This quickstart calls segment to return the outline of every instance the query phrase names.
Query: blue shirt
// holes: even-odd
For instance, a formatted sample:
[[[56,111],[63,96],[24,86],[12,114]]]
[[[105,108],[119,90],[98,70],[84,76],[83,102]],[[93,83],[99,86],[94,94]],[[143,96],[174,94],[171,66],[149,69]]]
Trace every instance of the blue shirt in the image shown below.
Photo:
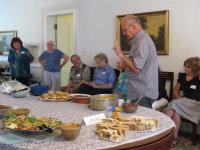
[[[123,94],[127,95],[127,85],[128,81],[127,76],[125,71],[123,72],[121,72],[118,78],[118,80],[117,84],[115,88],[115,92],[120,93],[118,94]]]
[[[11,70],[11,76],[16,78],[17,76],[17,78],[22,77],[30,77],[30,63],[33,62],[34,59],[30,52],[29,52],[27,48],[23,47],[21,48],[19,53],[17,53],[15,49],[10,49],[9,51],[8,60],[10,64]]]
[[[40,60],[45,61],[44,66],[44,70],[51,72],[60,72],[60,61],[64,54],[64,53],[57,49],[56,49],[51,53],[47,51],[47,50],[41,54],[41,56],[39,58]]]
[[[115,72],[113,68],[109,66],[104,67],[106,68],[96,68],[94,72],[94,80],[96,84],[106,84],[111,83],[113,86],[115,82]]]

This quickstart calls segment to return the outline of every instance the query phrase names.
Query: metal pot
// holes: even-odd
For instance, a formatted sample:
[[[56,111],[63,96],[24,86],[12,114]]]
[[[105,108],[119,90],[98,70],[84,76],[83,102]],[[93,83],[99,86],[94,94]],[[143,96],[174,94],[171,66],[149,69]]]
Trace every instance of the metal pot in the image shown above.
[[[105,110],[109,108],[111,106],[117,106],[118,104],[118,99],[117,95],[113,94],[98,94],[100,95],[95,95],[91,97],[90,106],[91,109],[100,110]]]

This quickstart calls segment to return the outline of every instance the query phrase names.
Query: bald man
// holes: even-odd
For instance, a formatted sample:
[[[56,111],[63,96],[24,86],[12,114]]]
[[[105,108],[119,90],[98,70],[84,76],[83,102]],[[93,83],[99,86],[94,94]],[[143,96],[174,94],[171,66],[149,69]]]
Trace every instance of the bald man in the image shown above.
[[[60,86],[60,72],[63,66],[68,62],[69,58],[69,57],[60,50],[56,49],[53,41],[48,41],[47,44],[47,50],[46,50],[39,56],[38,60],[41,65],[42,65],[44,70],[43,75],[44,84],[49,86],[49,89],[53,91],[55,91],[59,90]],[[61,63],[61,59],[65,60]]]

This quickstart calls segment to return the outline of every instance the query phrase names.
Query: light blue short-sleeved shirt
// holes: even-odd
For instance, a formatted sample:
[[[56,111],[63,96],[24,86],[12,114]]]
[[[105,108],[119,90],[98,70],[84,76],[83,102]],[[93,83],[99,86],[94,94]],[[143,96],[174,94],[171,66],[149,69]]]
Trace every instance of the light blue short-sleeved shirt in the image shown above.
[[[44,70],[51,72],[60,72],[60,61],[64,54],[63,52],[57,49],[56,49],[51,53],[50,53],[46,50],[47,51],[43,52],[39,58],[40,59],[45,61],[44,68]]]
[[[109,65],[104,68],[96,68],[94,72],[94,78],[93,78],[96,84],[105,84],[112,83],[112,85],[114,85],[116,76],[115,73],[114,69],[110,66]]]

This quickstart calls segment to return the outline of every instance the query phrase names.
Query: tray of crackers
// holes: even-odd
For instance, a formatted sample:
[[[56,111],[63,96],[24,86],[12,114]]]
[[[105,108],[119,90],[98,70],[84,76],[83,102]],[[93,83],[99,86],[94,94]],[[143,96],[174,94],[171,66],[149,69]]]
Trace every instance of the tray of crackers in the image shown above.
[[[97,135],[98,135],[100,139],[107,140],[115,142],[117,142],[121,141],[129,130],[129,127],[126,125],[125,125],[121,122],[115,119],[111,118],[105,118],[107,119],[102,119],[102,121],[96,124],[96,131],[95,131]]]
[[[114,142],[119,142],[124,139],[125,135],[129,132],[140,132],[155,131],[159,126],[159,120],[157,119],[152,118],[148,118],[141,116],[132,116],[134,117],[126,118],[119,118],[118,120],[113,118],[110,118],[102,119],[102,121],[96,124],[96,129],[95,131],[99,138],[103,140],[108,140]]]
[[[69,93],[58,91],[54,91],[56,92],[50,92],[42,94],[39,99],[41,100],[48,101],[59,102],[68,101],[72,99],[72,97]]]
[[[141,116],[133,116],[129,118],[120,118],[119,121],[121,122],[125,125],[129,126],[129,129],[132,131],[143,132],[150,131],[154,131],[159,128],[159,120],[154,118],[150,118]]]

